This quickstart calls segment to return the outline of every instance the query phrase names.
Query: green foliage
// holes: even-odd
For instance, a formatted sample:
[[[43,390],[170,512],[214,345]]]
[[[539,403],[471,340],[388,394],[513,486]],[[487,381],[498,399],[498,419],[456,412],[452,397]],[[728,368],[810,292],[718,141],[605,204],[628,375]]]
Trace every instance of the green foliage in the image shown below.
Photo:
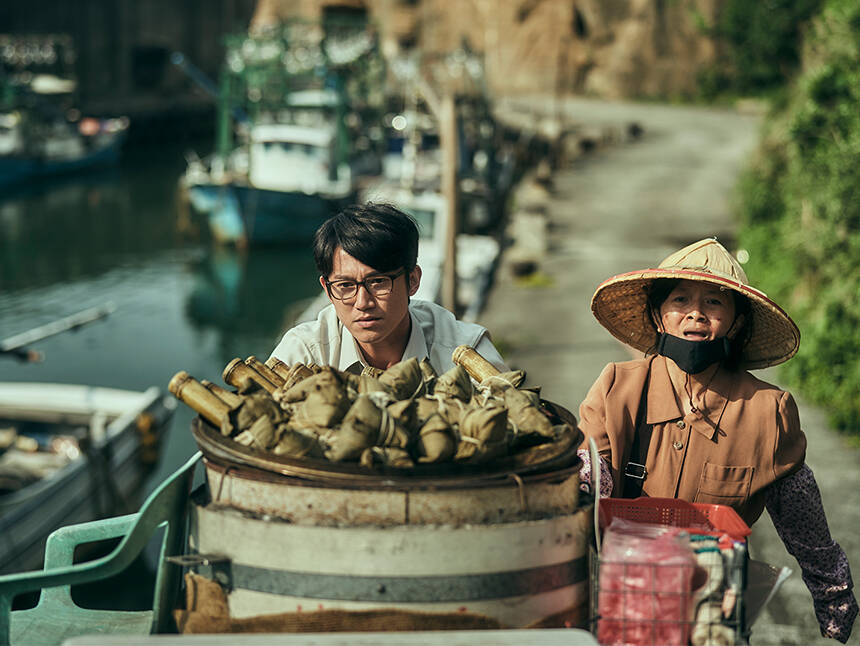
[[[696,23],[717,42],[721,54],[717,63],[700,74],[699,87],[704,96],[712,98],[724,93],[745,94],[761,94],[783,85],[793,76],[799,65],[802,36],[805,25],[820,9],[823,0],[725,0],[714,25],[707,25],[699,15]]]
[[[797,356],[785,366],[785,376],[809,398],[828,409],[836,427],[860,436],[860,211],[860,81],[860,4],[851,0],[828,0],[809,37],[804,60],[805,68],[785,109],[771,116],[758,155],[739,183],[743,227],[739,238],[751,256],[746,268],[751,279],[792,314],[802,331],[802,344]]]

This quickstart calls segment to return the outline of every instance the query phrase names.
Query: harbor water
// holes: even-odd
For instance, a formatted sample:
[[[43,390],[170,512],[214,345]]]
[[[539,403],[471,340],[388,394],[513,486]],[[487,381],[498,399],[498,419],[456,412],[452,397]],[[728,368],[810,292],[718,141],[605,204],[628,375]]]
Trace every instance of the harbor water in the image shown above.
[[[221,384],[221,369],[233,358],[257,355],[265,359],[285,329],[319,289],[309,244],[299,248],[219,249],[179,224],[182,205],[178,181],[185,167],[186,142],[173,145],[126,151],[119,167],[16,188],[0,194],[0,340],[91,307],[112,303],[117,309],[104,320],[36,342],[31,348],[45,353],[43,362],[28,364],[0,355],[0,381],[75,383],[142,390],[153,385],[166,389],[171,376],[180,370]],[[197,449],[189,430],[193,412],[179,405],[164,443],[159,466],[149,480],[147,492]]]

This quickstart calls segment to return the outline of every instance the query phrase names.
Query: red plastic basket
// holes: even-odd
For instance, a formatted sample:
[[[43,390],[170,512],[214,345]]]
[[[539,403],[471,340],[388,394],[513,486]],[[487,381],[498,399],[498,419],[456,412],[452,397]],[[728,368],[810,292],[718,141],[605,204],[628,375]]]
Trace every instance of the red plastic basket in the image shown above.
[[[613,518],[622,518],[631,521],[664,525],[682,528],[693,533],[703,533],[715,535],[726,534],[736,540],[744,540],[752,532],[732,507],[716,504],[694,503],[677,499],[665,498],[639,497],[635,499],[601,498],[599,502],[599,522],[601,531],[609,525]]]

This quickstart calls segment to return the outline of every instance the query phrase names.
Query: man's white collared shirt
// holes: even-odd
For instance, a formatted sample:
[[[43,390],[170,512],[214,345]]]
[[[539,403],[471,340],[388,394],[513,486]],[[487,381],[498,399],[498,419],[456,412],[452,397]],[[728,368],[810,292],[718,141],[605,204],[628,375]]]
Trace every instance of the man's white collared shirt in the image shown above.
[[[508,370],[505,363],[492,343],[487,330],[479,325],[460,321],[448,310],[432,302],[413,299],[409,305],[409,312],[412,322],[410,336],[401,359],[428,358],[435,371],[440,374],[453,367],[452,355],[455,348],[461,345],[472,346],[486,359],[502,371]],[[300,363],[332,366],[342,371],[359,372],[366,364],[357,343],[348,330],[337,317],[334,306],[330,304],[319,313],[315,320],[299,324],[286,332],[271,355],[289,365]]]

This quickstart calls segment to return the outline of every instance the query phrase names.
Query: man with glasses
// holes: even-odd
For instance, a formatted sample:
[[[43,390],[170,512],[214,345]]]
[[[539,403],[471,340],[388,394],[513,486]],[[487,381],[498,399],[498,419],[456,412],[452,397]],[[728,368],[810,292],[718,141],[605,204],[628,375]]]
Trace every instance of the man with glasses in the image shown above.
[[[504,362],[490,340],[486,329],[478,325],[458,321],[451,312],[434,303],[419,300],[409,301],[420,285],[421,270],[417,263],[419,231],[413,219],[389,204],[368,203],[348,207],[322,225],[316,232],[313,247],[321,285],[332,303],[322,310],[316,320],[300,324],[287,332],[271,355],[290,365],[297,363],[328,365],[338,369],[358,373],[366,366],[384,369],[404,359],[426,357],[439,374],[452,367],[451,353],[459,345],[470,345],[501,370],[506,370]]]

